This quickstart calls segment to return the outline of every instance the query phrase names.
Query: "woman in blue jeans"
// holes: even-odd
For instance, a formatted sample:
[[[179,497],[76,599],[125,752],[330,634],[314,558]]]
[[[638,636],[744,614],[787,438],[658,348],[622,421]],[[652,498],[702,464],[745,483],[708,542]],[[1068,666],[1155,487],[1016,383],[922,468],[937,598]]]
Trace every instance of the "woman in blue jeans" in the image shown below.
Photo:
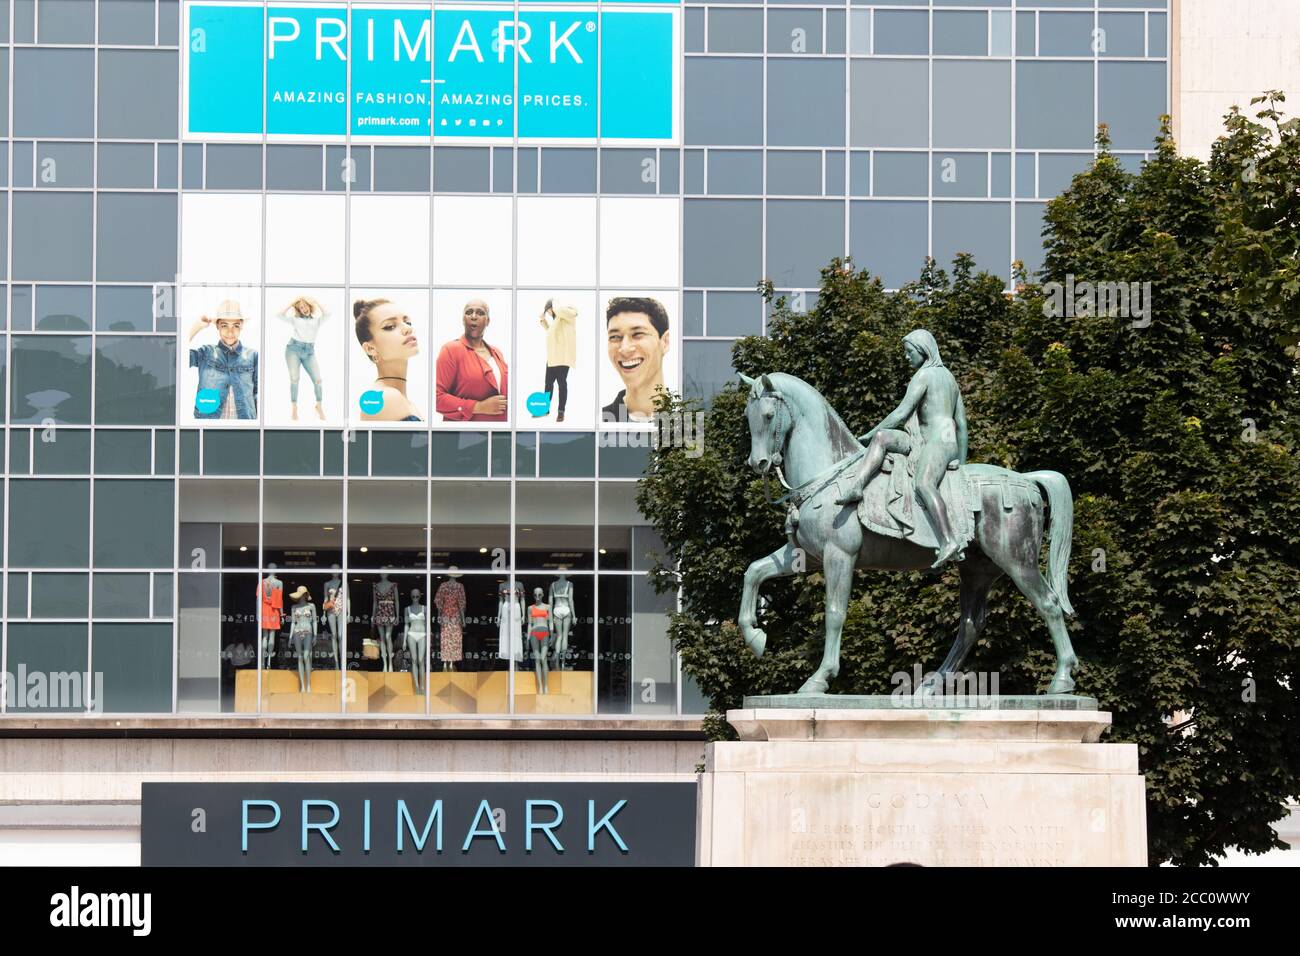
[[[292,325],[293,331],[285,351],[285,358],[289,373],[291,408],[291,419],[296,421],[298,417],[298,390],[301,370],[305,370],[313,385],[316,403],[315,410],[321,420],[325,419],[322,403],[323,391],[320,368],[314,346],[321,323],[330,315],[317,300],[306,295],[296,298],[279,316]]]

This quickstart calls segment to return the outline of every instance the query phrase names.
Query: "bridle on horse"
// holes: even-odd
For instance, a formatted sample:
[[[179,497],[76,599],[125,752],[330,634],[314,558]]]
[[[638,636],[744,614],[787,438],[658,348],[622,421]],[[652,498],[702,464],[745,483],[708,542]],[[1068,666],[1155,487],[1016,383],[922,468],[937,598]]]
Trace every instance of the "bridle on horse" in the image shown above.
[[[771,505],[778,508],[788,503],[796,510],[805,502],[823,490],[846,469],[864,455],[866,450],[862,449],[848,456],[797,487],[791,487],[785,477],[782,468],[784,453],[793,425],[794,417],[781,393],[775,390],[768,395],[776,404],[778,411],[773,417],[774,433],[781,435],[780,445],[772,454],[773,467],[780,483],[788,492],[779,498],[773,499],[770,493],[769,473],[763,474],[765,500]],[[782,425],[777,415],[782,411],[790,421]]]

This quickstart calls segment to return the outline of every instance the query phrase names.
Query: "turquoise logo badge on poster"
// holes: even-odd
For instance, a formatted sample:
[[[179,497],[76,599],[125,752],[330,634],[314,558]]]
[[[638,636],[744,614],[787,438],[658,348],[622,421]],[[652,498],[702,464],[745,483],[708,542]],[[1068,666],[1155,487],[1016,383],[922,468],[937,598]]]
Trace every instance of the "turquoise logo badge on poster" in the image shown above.
[[[384,399],[382,391],[376,390],[369,390],[362,393],[359,400],[359,407],[363,413],[372,415],[377,414],[382,410],[384,403]]]
[[[526,406],[528,411],[535,417],[541,417],[549,414],[551,398],[551,394],[544,391],[531,393],[526,400]]]
[[[621,0],[626,7],[590,4],[557,8],[543,1],[522,9],[483,10],[451,5],[262,7],[191,1],[186,3],[185,102],[185,139],[260,136],[342,138],[345,134],[388,139],[520,139],[580,142],[601,138],[632,142],[672,143],[679,137],[680,4],[650,0]]]
[[[196,394],[195,407],[196,412],[204,414],[211,414],[216,412],[220,404],[220,392],[215,389],[207,388],[205,389],[199,389]]]

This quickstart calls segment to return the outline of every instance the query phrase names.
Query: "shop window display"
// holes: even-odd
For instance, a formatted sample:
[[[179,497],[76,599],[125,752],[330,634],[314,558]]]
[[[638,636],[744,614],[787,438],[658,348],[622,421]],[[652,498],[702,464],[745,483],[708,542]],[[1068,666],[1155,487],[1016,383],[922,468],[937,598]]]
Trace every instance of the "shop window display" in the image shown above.
[[[588,574],[576,574],[566,565],[558,565],[551,573],[518,575],[512,600],[522,602],[522,663],[516,665],[514,711],[521,714],[591,714],[594,710],[595,630],[592,616],[593,578]],[[512,625],[514,611],[507,607]]]

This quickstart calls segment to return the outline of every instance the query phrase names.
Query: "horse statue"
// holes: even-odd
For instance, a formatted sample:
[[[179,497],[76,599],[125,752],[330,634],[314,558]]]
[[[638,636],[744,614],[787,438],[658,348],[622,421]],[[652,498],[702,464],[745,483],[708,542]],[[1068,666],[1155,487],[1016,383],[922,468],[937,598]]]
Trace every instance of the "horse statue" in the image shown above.
[[[798,694],[823,694],[839,671],[840,644],[855,567],[886,570],[920,570],[932,567],[935,536],[925,522],[924,507],[914,520],[889,520],[901,503],[909,508],[914,496],[900,492],[900,480],[909,493],[904,455],[888,455],[885,468],[868,480],[860,503],[840,502],[840,480],[868,451],[817,390],[793,375],[772,372],[756,379],[739,376],[750,391],[745,412],[751,436],[750,468],[765,478],[774,472],[788,492],[779,502],[787,504],[787,544],[748,566],[738,619],[744,640],[757,657],[765,651],[766,635],[756,622],[757,593],[764,582],[820,563],[825,577],[825,635],[822,661]],[[1063,619],[1074,613],[1067,592],[1074,504],[1066,477],[1054,471],[1017,472],[989,464],[951,465],[943,480],[953,522],[965,519],[965,556],[960,558],[960,622],[956,639],[940,668],[917,692],[933,694],[946,675],[957,672],[986,624],[988,588],[1005,572],[1041,615],[1053,641],[1057,665],[1047,693],[1068,694],[1075,688],[1072,671],[1077,662]],[[1046,579],[1038,566],[1045,520],[1044,507],[1050,514],[1050,547]]]

